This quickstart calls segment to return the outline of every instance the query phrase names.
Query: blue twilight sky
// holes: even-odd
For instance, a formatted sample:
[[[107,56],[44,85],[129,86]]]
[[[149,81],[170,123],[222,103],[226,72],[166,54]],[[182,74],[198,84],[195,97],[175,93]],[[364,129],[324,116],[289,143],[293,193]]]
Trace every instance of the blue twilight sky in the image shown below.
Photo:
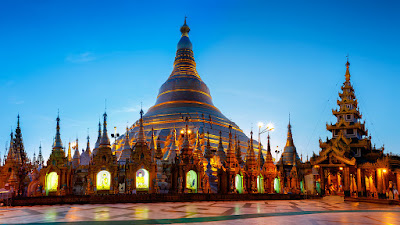
[[[331,110],[336,107],[336,100],[344,79],[346,55],[350,55],[352,81],[359,101],[359,106],[373,141],[378,146],[385,144],[387,152],[400,153],[398,142],[400,123],[397,115],[400,110],[399,102],[400,46],[400,4],[396,1],[221,1],[63,1],[43,0],[31,1],[0,1],[0,153],[3,157],[11,128],[15,130],[17,113],[20,113],[23,136],[27,152],[31,157],[41,141],[46,160],[51,152],[58,108],[61,116],[61,133],[64,144],[79,137],[80,147],[84,147],[88,130],[93,144],[96,138],[97,123],[103,112],[106,98],[109,118],[109,131],[116,125],[120,132],[139,118],[140,101],[146,110],[154,104],[159,88],[171,72],[177,43],[180,37],[179,29],[186,14],[191,29],[190,36],[194,49],[198,72],[210,89],[214,103],[226,116],[234,121],[247,133],[260,122],[274,122],[276,129],[271,135],[273,148],[282,148],[285,144],[289,112],[291,116],[295,145],[303,157],[319,150],[318,140],[331,134],[325,130],[326,123],[334,121]]]

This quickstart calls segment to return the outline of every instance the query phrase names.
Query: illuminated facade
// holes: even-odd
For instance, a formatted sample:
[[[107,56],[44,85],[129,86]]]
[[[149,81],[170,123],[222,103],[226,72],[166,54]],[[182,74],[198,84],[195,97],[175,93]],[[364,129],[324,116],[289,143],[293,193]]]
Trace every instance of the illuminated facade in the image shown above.
[[[98,137],[92,152],[88,136],[86,151],[80,153],[77,139],[72,147],[75,151],[72,157],[70,144],[66,153],[61,141],[60,126],[60,118],[57,117],[56,132],[51,154],[45,166],[40,147],[38,159],[31,163],[25,154],[19,122],[15,133],[11,135],[10,148],[4,164],[0,168],[0,188],[6,187],[26,196],[134,194],[199,193],[230,194],[258,193],[335,194],[383,197],[386,191],[400,182],[400,158],[385,155],[382,149],[373,148],[364,123],[360,122],[361,116],[350,80],[349,63],[346,64],[346,80],[342,87],[338,102],[339,110],[333,110],[333,114],[337,117],[337,123],[327,125],[327,129],[332,132],[332,138],[320,142],[321,152],[305,162],[298,156],[292,135],[292,127],[289,119],[286,144],[280,160],[275,163],[272,157],[269,134],[266,150],[259,152],[263,145],[254,141],[252,131],[249,139],[236,124],[226,118],[213,104],[209,89],[197,73],[191,43],[188,36],[190,30],[186,22],[181,28],[182,35],[178,44],[173,70],[167,81],[161,87],[156,103],[145,115],[141,109],[139,119],[111,146],[107,130],[107,113],[103,115],[103,124],[99,123]]]

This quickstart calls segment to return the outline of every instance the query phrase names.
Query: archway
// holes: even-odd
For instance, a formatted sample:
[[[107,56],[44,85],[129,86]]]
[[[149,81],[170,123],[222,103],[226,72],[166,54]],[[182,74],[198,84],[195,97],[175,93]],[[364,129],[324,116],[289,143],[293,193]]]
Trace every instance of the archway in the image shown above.
[[[235,179],[235,186],[237,193],[242,194],[243,192],[243,179],[241,175],[240,174],[236,174]]]
[[[58,189],[58,174],[56,172],[52,172],[46,175],[46,186],[45,184],[46,195],[48,195],[50,191],[51,192],[56,192]]]
[[[111,175],[108,171],[104,170],[102,170],[97,174],[96,185],[97,191],[106,190],[110,190],[111,182]]]
[[[189,191],[189,193],[197,193],[197,173],[195,171],[191,170],[187,173],[186,178],[186,187]]]
[[[139,169],[136,173],[136,187],[137,191],[148,191],[149,189],[149,172],[145,169]]]
[[[264,179],[262,175],[261,174],[257,176],[257,187],[258,193],[264,193]]]

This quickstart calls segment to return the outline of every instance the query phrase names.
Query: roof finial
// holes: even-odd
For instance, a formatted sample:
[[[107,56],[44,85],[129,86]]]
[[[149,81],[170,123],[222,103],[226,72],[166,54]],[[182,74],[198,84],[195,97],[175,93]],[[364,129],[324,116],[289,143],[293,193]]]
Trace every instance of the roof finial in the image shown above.
[[[347,61],[345,65],[346,65],[346,75],[345,73],[346,82],[349,82],[350,81],[350,77],[349,66],[350,66],[349,59],[349,54],[346,55]]]
[[[188,32],[189,34],[190,29],[186,22],[187,16],[185,16],[184,24],[181,26],[180,30],[182,34],[182,38],[184,36],[188,37]]]

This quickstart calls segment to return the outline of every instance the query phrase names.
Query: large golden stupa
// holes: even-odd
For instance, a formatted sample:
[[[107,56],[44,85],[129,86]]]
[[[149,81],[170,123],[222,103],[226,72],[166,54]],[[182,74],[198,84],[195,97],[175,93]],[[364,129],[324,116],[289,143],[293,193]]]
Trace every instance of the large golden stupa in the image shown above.
[[[221,137],[224,148],[226,148],[228,139],[229,129],[232,125],[233,133],[240,142],[242,152],[246,152],[248,138],[237,125],[225,117],[218,108],[214,106],[210,92],[206,84],[204,83],[196,70],[196,65],[192,48],[192,44],[189,38],[189,33],[190,29],[185,20],[184,24],[180,29],[182,34],[177,46],[177,50],[172,73],[164,84],[160,88],[155,105],[151,107],[143,117],[143,121],[146,134],[147,140],[151,141],[152,135],[151,129],[154,129],[154,137],[160,144],[161,148],[165,149],[170,143],[170,138],[175,128],[177,135],[177,141],[180,145],[180,137],[179,133],[185,128],[185,118],[189,117],[189,128],[192,134],[192,144],[195,140],[195,136],[197,132],[205,138],[209,134],[211,145],[218,146]],[[129,134],[131,145],[135,142],[139,128],[138,121],[130,127]],[[119,154],[123,145],[124,138],[120,136],[114,149]]]

